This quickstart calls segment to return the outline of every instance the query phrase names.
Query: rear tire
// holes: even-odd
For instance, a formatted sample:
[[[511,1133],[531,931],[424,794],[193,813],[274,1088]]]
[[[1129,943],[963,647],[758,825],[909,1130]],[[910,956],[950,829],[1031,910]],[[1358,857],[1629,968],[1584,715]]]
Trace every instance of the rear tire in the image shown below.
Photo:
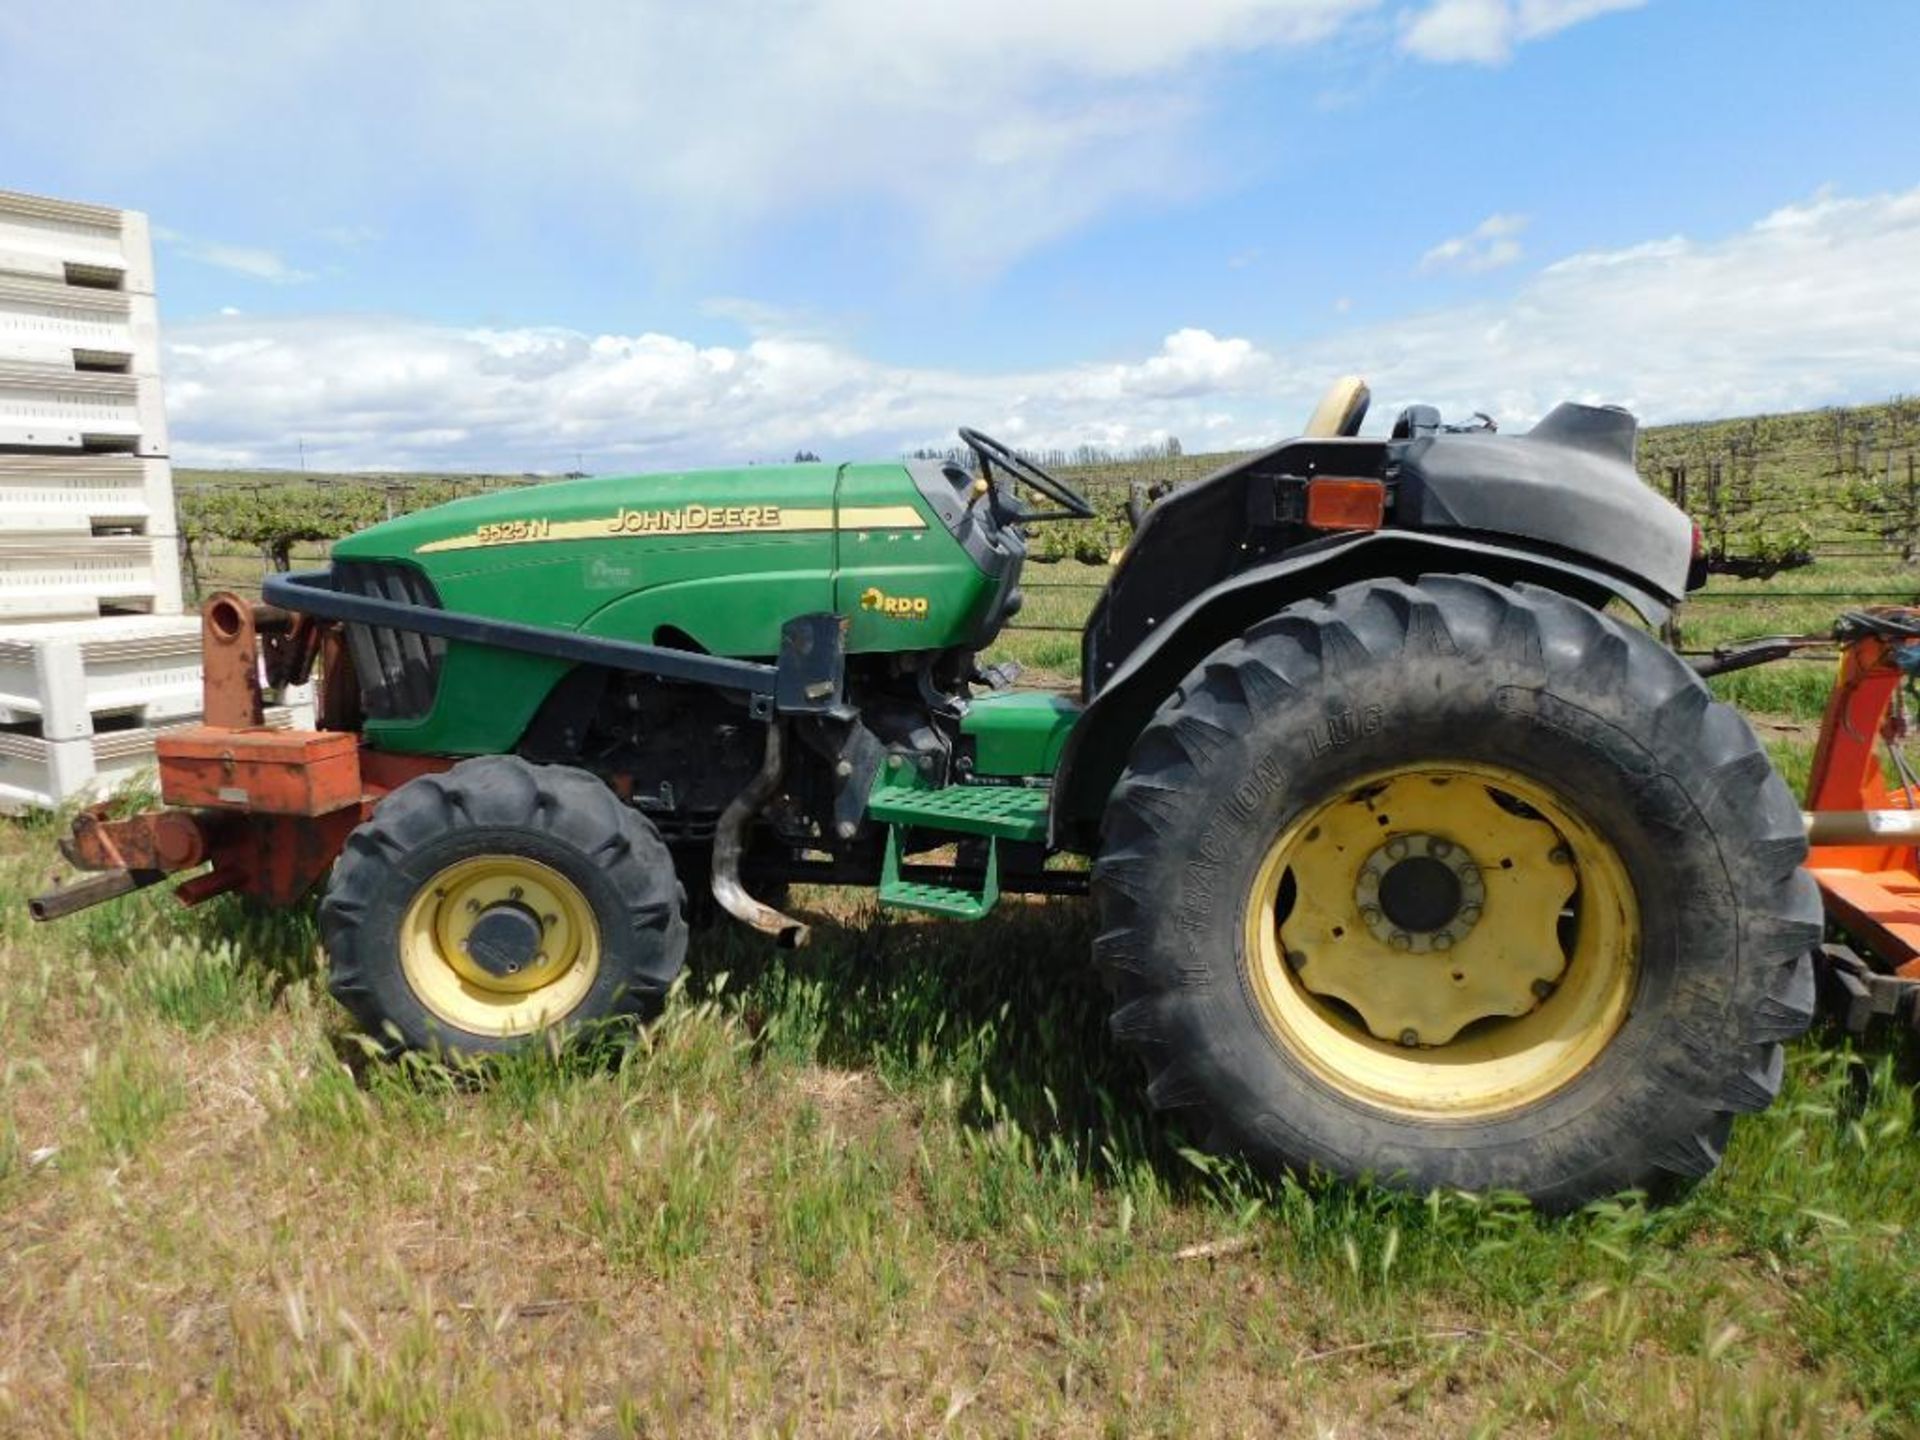
[[[1418,1189],[1516,1190],[1551,1208],[1702,1177],[1718,1163],[1733,1115],[1766,1107],[1782,1081],[1782,1044],[1809,1024],[1821,906],[1808,875],[1800,811],[1743,720],[1653,639],[1556,593],[1455,576],[1362,583],[1284,611],[1209,657],[1163,705],[1139,738],[1109,805],[1093,881],[1102,923],[1095,955],[1117,1000],[1111,1027],[1145,1062],[1156,1107],[1195,1113],[1213,1146],[1246,1154],[1263,1171],[1311,1168]]]
[[[520,1051],[553,1025],[575,1031],[614,1019],[655,1014],[686,956],[684,900],[669,851],[650,823],[586,771],[498,756],[473,759],[402,785],[380,802],[370,819],[353,832],[334,867],[318,916],[332,992],[368,1034],[390,1049],[440,1050],[467,1055]]]

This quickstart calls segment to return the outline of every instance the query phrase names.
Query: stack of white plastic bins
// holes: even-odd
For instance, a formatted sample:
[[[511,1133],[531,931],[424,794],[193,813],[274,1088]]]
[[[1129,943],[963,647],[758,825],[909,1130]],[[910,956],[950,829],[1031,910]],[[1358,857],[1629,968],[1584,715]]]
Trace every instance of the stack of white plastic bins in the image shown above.
[[[155,731],[197,719],[201,706],[198,616],[183,614],[177,530],[161,383],[152,250],[147,218],[141,213],[0,191],[0,811],[16,811],[104,793],[152,763]],[[268,723],[288,723],[282,709]]]

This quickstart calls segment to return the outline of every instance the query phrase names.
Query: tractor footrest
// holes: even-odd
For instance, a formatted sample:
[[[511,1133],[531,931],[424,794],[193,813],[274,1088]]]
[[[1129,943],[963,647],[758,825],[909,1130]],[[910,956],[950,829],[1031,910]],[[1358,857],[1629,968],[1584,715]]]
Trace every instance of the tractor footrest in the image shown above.
[[[867,809],[873,818],[895,825],[1014,840],[1041,841],[1046,838],[1050,794],[1049,790],[1014,786],[952,785],[931,789],[915,789],[882,781],[870,793]]]
[[[890,883],[883,883],[878,892],[879,902],[883,907],[916,911],[965,920],[976,920],[985,916],[992,907],[993,900],[984,895],[963,889],[907,880],[895,880]]]
[[[988,838],[986,864],[980,889],[976,891],[903,877],[900,832],[898,825],[889,827],[882,873],[877,895],[881,907],[915,910],[965,920],[978,920],[990,912],[999,899],[998,858],[998,838]]]

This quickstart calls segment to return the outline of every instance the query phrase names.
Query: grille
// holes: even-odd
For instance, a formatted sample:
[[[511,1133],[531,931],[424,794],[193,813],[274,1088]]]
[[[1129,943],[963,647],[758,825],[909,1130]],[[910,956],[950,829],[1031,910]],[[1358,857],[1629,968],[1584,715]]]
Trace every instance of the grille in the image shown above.
[[[345,628],[350,654],[360,685],[362,707],[368,718],[386,720],[422,718],[433,707],[445,646],[443,638],[350,622]],[[439,609],[441,601],[428,579],[414,567],[393,562],[343,561],[334,563],[335,587],[342,593]]]

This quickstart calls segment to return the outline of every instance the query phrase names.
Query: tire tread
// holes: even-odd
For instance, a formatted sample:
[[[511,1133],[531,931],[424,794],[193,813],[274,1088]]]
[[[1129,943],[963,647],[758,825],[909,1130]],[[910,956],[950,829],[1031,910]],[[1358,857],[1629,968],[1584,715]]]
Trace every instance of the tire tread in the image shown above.
[[[1728,1004],[1746,1018],[1733,1054],[1692,1038],[1667,1058],[1691,1083],[1672,1086],[1677,1122],[1664,1137],[1647,1137],[1638,1167],[1691,1181],[1710,1173],[1720,1158],[1732,1116],[1764,1109],[1779,1093],[1784,1043],[1805,1031],[1813,1016],[1812,945],[1819,939],[1819,895],[1801,866],[1806,851],[1797,807],[1741,716],[1713,698],[1682,661],[1616,620],[1547,589],[1504,587],[1465,575],[1363,581],[1261,621],[1198,665],[1144,729],[1108,804],[1092,878],[1102,928],[1093,953],[1115,1003],[1111,1032],[1146,1064],[1150,1098],[1205,1107],[1214,1133],[1235,1136],[1241,1146],[1264,1152],[1259,1134],[1287,1127],[1221,1111],[1182,1054],[1178,996],[1197,982],[1175,959],[1157,950],[1153,927],[1177,858],[1158,838],[1197,795],[1238,778],[1213,772],[1221,738],[1248,734],[1262,713],[1360,664],[1463,653],[1465,636],[1482,633],[1507,665],[1548,685],[1557,674],[1629,689],[1651,725],[1640,738],[1665,756],[1690,756],[1698,765],[1684,791],[1710,822],[1740,896],[1740,962]],[[1599,1176],[1573,1180],[1547,1199],[1557,1203],[1587,1198]],[[1254,1154],[1269,1169],[1298,1162],[1298,1155]]]

